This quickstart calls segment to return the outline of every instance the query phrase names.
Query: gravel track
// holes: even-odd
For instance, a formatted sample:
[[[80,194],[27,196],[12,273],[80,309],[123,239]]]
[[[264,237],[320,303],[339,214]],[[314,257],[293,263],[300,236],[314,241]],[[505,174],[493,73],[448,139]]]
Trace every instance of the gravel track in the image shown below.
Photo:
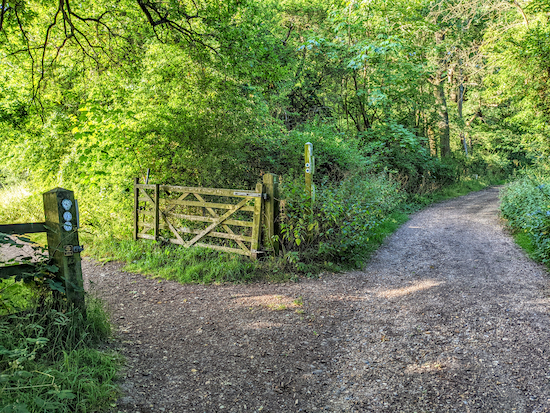
[[[175,284],[120,271],[121,264],[100,265],[88,259],[82,264],[88,287],[109,303],[117,327],[119,348],[128,361],[121,382],[124,392],[115,411],[134,412],[315,412],[550,412],[550,353],[549,284],[546,269],[528,259],[505,231],[498,218],[498,188],[489,189],[435,205],[416,214],[392,236],[375,255],[365,270],[296,283],[208,286]]]

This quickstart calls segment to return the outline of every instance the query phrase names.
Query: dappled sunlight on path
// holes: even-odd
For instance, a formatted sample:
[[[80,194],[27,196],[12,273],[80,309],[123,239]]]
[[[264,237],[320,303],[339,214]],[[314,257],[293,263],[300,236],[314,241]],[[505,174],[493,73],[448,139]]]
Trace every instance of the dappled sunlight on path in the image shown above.
[[[347,393],[337,401],[338,408],[344,411],[371,412],[467,411],[472,412],[550,412],[550,328],[548,282],[547,274],[542,267],[530,261],[503,230],[497,216],[498,201],[496,189],[481,192],[433,206],[417,214],[386,243],[363,272],[352,274],[367,284],[364,304],[357,321],[350,330],[351,343],[340,359],[341,382]]]

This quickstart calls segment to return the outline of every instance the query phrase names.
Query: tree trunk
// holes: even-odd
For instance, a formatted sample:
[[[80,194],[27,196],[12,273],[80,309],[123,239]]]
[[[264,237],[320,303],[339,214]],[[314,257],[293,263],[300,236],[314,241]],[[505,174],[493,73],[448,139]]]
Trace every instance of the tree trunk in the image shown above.
[[[438,78],[434,83],[434,94],[436,101],[437,112],[439,117],[438,126],[439,131],[440,149],[441,157],[446,157],[450,155],[450,134],[449,119],[444,87],[444,82],[440,73],[438,73]]]
[[[444,55],[439,55],[440,59],[438,63],[439,67],[432,82],[434,86],[434,95],[436,102],[436,108],[439,118],[438,125],[439,133],[440,153],[441,157],[446,157],[450,155],[450,133],[449,120],[446,97],[445,96],[444,84],[446,76],[445,75],[447,69]],[[440,32],[435,34],[436,45],[440,45],[445,39],[445,34]]]
[[[462,77],[462,68],[460,74],[459,94],[458,99],[458,116],[460,120],[460,126],[461,130],[460,135],[461,142],[463,145],[465,156],[468,157],[468,146],[466,138],[464,131],[463,114],[463,106],[464,94],[465,90]]]

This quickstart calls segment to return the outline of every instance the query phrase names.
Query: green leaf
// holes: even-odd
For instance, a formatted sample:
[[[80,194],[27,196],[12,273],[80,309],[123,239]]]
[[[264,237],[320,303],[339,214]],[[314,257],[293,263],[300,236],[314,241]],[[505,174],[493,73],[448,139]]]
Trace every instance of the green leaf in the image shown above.
[[[25,404],[12,404],[3,408],[0,412],[3,413],[30,413]]]
[[[57,393],[57,397],[62,400],[72,399],[76,398],[76,395],[69,390],[61,390],[61,391]]]
[[[56,291],[58,291],[62,293],[65,293],[65,288],[61,282],[50,279],[47,280],[49,286],[51,290]]]
[[[46,265],[45,267],[47,271],[54,273],[57,273],[59,271],[59,267],[58,267],[55,265]]]

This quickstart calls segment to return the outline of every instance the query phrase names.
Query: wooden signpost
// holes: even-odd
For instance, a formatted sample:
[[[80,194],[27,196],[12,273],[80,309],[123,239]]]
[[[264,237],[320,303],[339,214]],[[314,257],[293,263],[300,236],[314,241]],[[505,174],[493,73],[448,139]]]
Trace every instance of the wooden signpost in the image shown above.
[[[85,310],[85,304],[80,253],[82,249],[79,243],[78,232],[78,206],[73,192],[62,188],[57,188],[43,194],[45,217],[45,222],[20,224],[0,225],[0,233],[11,235],[19,235],[46,232],[49,255],[49,263],[59,267],[58,276],[65,281],[65,289],[68,302],[78,308]],[[33,264],[25,263],[0,267],[0,279],[20,275],[26,273],[31,274],[36,270]]]
[[[82,249],[79,243],[77,218],[78,214],[77,206],[73,192],[62,188],[57,188],[43,194],[45,217],[45,226],[47,230],[47,240],[50,259],[59,267],[59,276],[65,280],[65,289],[68,301],[78,307],[83,309],[85,305],[80,253]]]
[[[306,190],[309,194],[313,203],[315,199],[315,187],[313,181],[313,176],[315,168],[315,159],[313,155],[313,144],[309,142],[305,144],[305,182]]]

